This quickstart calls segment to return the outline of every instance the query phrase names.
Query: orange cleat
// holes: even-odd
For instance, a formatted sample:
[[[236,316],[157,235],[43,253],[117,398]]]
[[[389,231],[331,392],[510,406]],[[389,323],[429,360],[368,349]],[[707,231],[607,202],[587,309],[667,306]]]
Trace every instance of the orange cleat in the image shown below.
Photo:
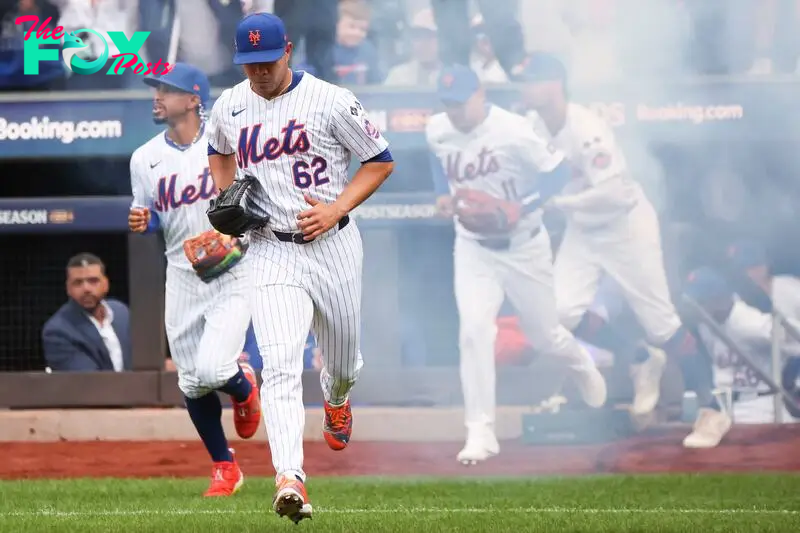
[[[347,447],[352,431],[352,413],[349,398],[342,406],[333,406],[325,401],[324,407],[325,415],[323,429],[323,435],[329,447],[333,450],[339,451]]]
[[[238,402],[232,398],[232,402],[234,413],[234,423],[237,434],[244,439],[248,439],[254,436],[258,429],[261,418],[260,398],[259,389],[255,372],[251,365],[247,363],[240,363],[240,366],[246,378],[252,384],[252,389],[249,397],[243,402]]]
[[[312,518],[312,507],[307,495],[304,483],[295,477],[291,477],[283,474],[276,483],[276,493],[273,500],[273,510],[281,517],[286,516],[296,524],[305,518]]]
[[[235,459],[234,451],[231,448],[232,461],[215,462],[212,468],[212,473],[210,486],[204,494],[204,497],[217,497],[230,496],[234,494],[240,489],[244,482],[244,477]]]

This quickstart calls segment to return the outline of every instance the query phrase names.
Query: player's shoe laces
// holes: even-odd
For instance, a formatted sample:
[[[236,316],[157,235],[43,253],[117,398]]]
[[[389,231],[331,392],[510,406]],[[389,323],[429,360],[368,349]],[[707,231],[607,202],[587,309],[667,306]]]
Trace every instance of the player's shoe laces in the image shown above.
[[[213,497],[230,496],[236,493],[241,487],[244,481],[244,477],[235,459],[234,451],[231,448],[232,461],[215,462],[212,468],[212,473],[210,486],[204,494],[205,497]]]
[[[252,384],[252,389],[248,398],[243,402],[238,402],[232,398],[232,402],[234,414],[234,423],[237,433],[241,438],[246,439],[253,437],[257,431],[260,423],[261,418],[260,395],[255,372],[251,365],[247,363],[240,362],[240,366],[245,377]]]
[[[282,517],[286,516],[296,524],[304,518],[312,518],[312,507],[310,502],[303,482],[299,478],[282,475],[276,483],[276,493],[273,500],[273,509],[278,515]]]
[[[337,451],[342,450],[347,447],[351,435],[352,427],[352,414],[349,398],[345,403],[340,406],[332,406],[326,401],[324,405],[325,417],[324,416],[323,435],[325,440],[330,448]]]

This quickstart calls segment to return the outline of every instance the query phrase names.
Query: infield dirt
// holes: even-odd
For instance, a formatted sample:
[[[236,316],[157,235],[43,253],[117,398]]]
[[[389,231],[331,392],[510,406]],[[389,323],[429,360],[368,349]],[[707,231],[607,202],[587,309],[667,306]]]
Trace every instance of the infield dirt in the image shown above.
[[[400,475],[453,476],[466,474],[493,476],[514,476],[615,473],[800,471],[800,423],[777,426],[736,426],[718,448],[707,450],[690,450],[680,447],[687,428],[672,428],[605,445],[548,447],[526,445],[516,441],[503,441],[500,455],[468,470],[455,461],[461,443],[408,443],[360,442],[356,439],[344,452],[332,452],[323,442],[305,442],[305,468],[310,476],[375,475],[396,476]],[[0,469],[0,479],[97,477],[129,478],[208,476],[210,464],[206,453],[199,442],[166,441],[147,442],[94,441],[90,442],[63,441],[51,443],[0,443],[4,456]],[[247,476],[274,476],[267,443],[234,441],[238,461]]]

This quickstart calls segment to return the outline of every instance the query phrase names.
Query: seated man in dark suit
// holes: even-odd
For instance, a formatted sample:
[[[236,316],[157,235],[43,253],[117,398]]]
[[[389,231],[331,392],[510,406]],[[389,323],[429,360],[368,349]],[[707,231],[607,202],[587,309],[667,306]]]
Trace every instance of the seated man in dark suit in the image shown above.
[[[106,299],[109,288],[109,281],[105,274],[105,266],[99,258],[89,253],[82,253],[70,258],[67,267],[66,291],[70,299],[45,323],[42,333],[45,360],[51,371],[122,371],[131,369],[131,348],[129,324],[129,311],[126,305],[118,300]]]

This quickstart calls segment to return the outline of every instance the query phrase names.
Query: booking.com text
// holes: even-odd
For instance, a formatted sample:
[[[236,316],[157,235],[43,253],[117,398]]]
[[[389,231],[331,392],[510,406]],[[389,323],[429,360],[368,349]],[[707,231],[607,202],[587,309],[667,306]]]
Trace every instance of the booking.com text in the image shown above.
[[[109,56],[109,44],[101,33],[91,29],[79,29],[72,32],[65,32],[63,26],[48,27],[51,16],[40,23],[39,17],[35,15],[24,15],[15,19],[15,24],[20,25],[31,24],[24,35],[24,75],[39,75],[39,62],[44,61],[60,61],[59,52],[56,48],[42,48],[41,45],[54,43],[61,44],[63,49],[62,55],[64,62],[68,69],[75,73],[84,75],[93,74],[104,68],[109,58],[114,60],[105,75],[119,75],[125,72],[125,68],[131,68],[134,74],[145,75],[162,75],[171,70],[171,65],[159,59],[154,63],[145,63],[141,61],[138,54],[150,33],[146,31],[137,31],[129,38],[121,31],[108,31],[106,34],[120,52]],[[68,55],[67,50],[78,52],[90,45],[78,36],[87,33],[96,36],[104,46],[104,50],[95,59],[87,60],[76,54]]]

